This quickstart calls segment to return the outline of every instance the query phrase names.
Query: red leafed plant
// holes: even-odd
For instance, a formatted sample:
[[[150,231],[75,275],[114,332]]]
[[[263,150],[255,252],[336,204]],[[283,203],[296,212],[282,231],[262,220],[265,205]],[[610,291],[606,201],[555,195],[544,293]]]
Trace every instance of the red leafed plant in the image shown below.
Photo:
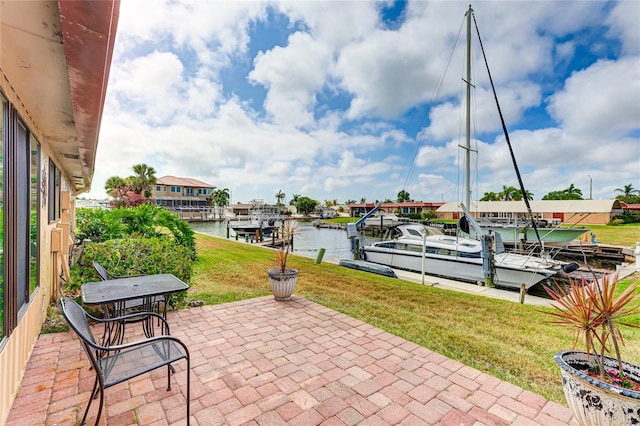
[[[619,280],[617,274],[603,276],[599,281],[594,276],[594,281],[590,282],[584,278],[580,280],[570,280],[568,292],[563,286],[558,286],[556,290],[544,287],[554,301],[552,306],[557,309],[549,314],[556,318],[551,323],[570,328],[574,330],[574,349],[582,336],[585,342],[587,357],[595,352],[597,365],[601,380],[606,381],[605,376],[608,374],[604,366],[604,359],[605,353],[611,353],[612,346],[618,363],[617,376],[624,375],[622,371],[622,360],[620,350],[620,345],[624,345],[624,339],[619,326],[640,327],[640,325],[624,321],[631,315],[640,314],[640,307],[637,302],[636,287],[636,281],[616,297],[617,288]]]

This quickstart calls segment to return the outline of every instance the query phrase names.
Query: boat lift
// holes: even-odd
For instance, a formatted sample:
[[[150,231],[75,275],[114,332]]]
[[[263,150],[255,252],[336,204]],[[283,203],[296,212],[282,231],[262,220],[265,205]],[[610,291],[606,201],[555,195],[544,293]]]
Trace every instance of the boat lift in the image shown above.
[[[347,223],[347,238],[349,238],[351,242],[351,252],[354,260],[359,260],[360,254],[360,241],[358,237],[357,229],[365,220],[371,216],[381,208],[382,204],[381,202],[370,211],[361,217],[357,222]]]
[[[461,203],[460,206],[463,212],[464,217],[460,219],[460,229],[469,235],[469,226],[473,227],[481,243],[481,252],[483,264],[483,269],[482,267],[486,287],[494,287],[495,271],[495,262],[494,255],[496,251],[504,252],[504,245],[499,234],[485,233],[475,220],[471,215],[465,205]]]

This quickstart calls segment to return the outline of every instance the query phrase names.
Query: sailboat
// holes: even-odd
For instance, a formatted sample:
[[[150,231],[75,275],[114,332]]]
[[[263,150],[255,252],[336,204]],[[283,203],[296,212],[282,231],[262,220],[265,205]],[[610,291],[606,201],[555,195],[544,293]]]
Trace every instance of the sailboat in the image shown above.
[[[523,284],[527,290],[538,283],[551,277],[562,271],[568,272],[577,265],[556,261],[546,257],[505,253],[500,236],[483,231],[468,211],[471,193],[469,184],[470,178],[467,171],[465,186],[465,203],[461,205],[464,215],[467,234],[473,229],[478,239],[466,238],[458,236],[447,236],[423,225],[407,224],[396,226],[393,230],[394,234],[390,240],[375,242],[362,248],[361,256],[368,262],[475,283],[484,282],[489,285],[519,290]],[[466,148],[465,165],[468,172],[470,165],[471,62],[471,22],[473,10],[470,6],[466,14],[467,24],[467,61]]]

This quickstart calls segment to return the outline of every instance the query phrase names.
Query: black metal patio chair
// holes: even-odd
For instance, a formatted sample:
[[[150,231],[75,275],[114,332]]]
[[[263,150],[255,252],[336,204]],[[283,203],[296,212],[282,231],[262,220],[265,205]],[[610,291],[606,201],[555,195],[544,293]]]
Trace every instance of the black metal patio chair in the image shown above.
[[[170,335],[168,323],[158,314],[147,312],[141,312],[115,318],[101,319],[89,315],[80,305],[70,298],[62,298],[60,303],[63,316],[77,335],[96,375],[93,389],[82,419],[81,424],[85,424],[87,415],[93,399],[100,395],[100,404],[95,424],[98,425],[101,415],[104,402],[104,389],[164,366],[167,366],[167,391],[171,390],[171,364],[182,359],[186,359],[187,365],[187,390],[186,394],[187,406],[187,425],[189,424],[190,410],[190,361],[189,352],[185,344],[177,338]],[[161,334],[156,336],[132,342],[110,346],[105,346],[97,344],[89,324],[89,320],[99,323],[123,323],[138,316],[157,317],[161,323]]]

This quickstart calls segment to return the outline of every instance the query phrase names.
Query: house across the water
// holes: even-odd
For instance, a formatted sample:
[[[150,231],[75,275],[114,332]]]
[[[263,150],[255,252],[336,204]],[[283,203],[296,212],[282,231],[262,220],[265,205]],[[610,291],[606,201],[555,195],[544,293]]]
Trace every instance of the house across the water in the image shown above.
[[[188,220],[208,220],[212,217],[213,211],[211,203],[216,187],[193,178],[187,178],[171,176],[164,176],[157,179],[156,183],[152,189],[151,202],[177,214],[183,219]]]

